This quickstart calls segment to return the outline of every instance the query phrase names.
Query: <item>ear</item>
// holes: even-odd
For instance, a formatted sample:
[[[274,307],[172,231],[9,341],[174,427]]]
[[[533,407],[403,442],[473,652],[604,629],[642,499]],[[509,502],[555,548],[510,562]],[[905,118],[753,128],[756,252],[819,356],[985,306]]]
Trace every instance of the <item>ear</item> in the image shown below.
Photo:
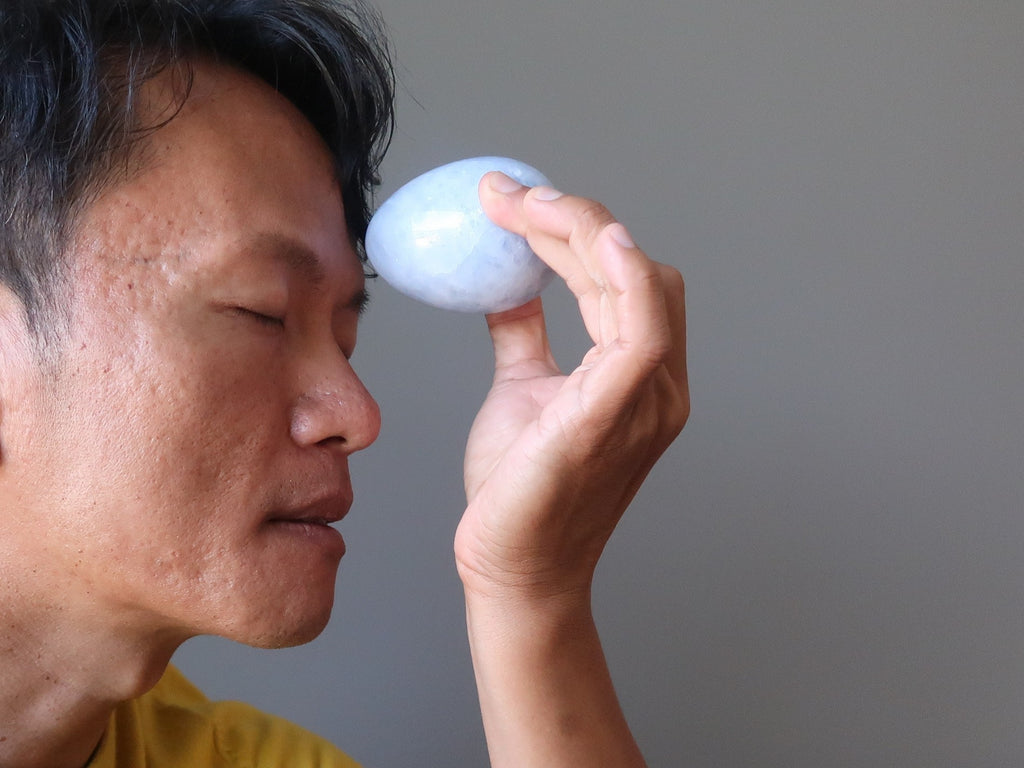
[[[4,459],[5,417],[10,410],[12,401],[20,383],[24,381],[28,366],[37,365],[33,351],[33,338],[28,326],[26,310],[22,301],[7,285],[0,283],[0,465]]]
[[[6,284],[0,281],[0,356],[16,349],[19,353],[32,350],[32,335],[29,329],[27,312],[24,304],[18,295]]]

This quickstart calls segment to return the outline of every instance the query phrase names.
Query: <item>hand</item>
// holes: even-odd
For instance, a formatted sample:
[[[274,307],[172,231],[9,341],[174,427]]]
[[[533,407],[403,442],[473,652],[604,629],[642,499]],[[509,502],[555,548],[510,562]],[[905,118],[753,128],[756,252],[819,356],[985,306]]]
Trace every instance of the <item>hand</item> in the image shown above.
[[[684,283],[678,271],[652,261],[634,245],[627,231],[599,203],[541,188],[526,190],[497,172],[483,178],[479,190],[486,213],[499,225],[526,237],[534,251],[558,273],[575,295],[593,346],[568,376],[559,371],[550,352],[540,300],[487,318],[495,349],[496,371],[493,386],[471,430],[465,461],[465,483],[468,505],[456,536],[456,559],[467,592],[532,598],[589,589],[595,565],[611,533],[651,467],[685,424],[689,411],[685,355]]]

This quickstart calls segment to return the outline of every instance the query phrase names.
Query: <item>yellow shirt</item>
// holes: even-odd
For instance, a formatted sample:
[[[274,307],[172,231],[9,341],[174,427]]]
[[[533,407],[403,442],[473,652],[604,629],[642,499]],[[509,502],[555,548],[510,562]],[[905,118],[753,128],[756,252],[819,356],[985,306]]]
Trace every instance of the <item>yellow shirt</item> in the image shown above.
[[[152,690],[137,699],[126,702],[116,709],[98,750],[88,768],[359,768],[357,764],[323,739],[297,726],[238,702],[211,702],[172,665]]]

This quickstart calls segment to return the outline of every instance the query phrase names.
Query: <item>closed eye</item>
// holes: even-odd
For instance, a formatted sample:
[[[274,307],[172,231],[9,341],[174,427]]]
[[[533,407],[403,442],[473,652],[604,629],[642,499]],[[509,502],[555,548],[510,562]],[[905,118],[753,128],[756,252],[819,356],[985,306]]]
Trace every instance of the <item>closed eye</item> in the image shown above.
[[[238,314],[251,319],[264,326],[275,328],[284,328],[284,318],[264,313],[244,307],[233,307],[234,311]]]

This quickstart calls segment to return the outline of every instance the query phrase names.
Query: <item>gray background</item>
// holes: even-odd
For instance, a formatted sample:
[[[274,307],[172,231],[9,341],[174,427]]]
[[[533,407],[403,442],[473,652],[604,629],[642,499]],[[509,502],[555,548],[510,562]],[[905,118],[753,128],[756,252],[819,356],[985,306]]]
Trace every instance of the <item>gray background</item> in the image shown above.
[[[1007,766],[1024,764],[1024,86],[1024,4],[1017,0],[782,0],[754,4],[732,0],[380,0],[394,39],[402,84],[398,131],[385,170],[385,194],[424,169],[465,156],[506,153],[541,167],[561,187],[601,199],[627,224],[646,251],[681,268],[688,281],[693,415],[685,432],[657,469],[613,540],[598,574],[597,612],[622,702],[652,766]],[[489,379],[490,353],[482,319],[421,307],[378,284],[355,362],[382,405],[386,421],[380,442],[354,462],[358,503],[342,527],[349,542],[333,624],[317,643],[291,651],[259,652],[204,638],[185,645],[177,662],[215,697],[243,698],[330,737],[368,765],[382,767],[486,764],[450,543],[461,510],[460,449]],[[546,292],[558,356],[568,364],[585,342],[564,288]]]

